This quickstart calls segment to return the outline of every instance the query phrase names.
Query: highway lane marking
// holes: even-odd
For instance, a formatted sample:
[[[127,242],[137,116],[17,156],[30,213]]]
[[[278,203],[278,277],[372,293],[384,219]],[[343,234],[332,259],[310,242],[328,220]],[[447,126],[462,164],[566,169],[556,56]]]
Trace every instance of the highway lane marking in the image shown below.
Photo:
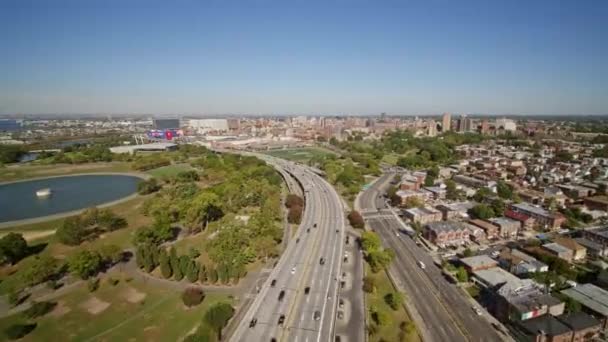
[[[412,268],[414,271],[424,283],[426,283],[430,293],[436,298],[438,302],[444,309],[450,319],[455,325],[465,339],[469,340],[469,334],[462,329],[460,322],[456,321],[456,318],[443,301],[439,296],[439,292],[437,288],[433,284],[430,280],[426,272],[421,272],[418,266],[414,264]],[[416,259],[416,257],[410,249],[408,245],[402,239],[397,239],[398,243],[395,243],[390,231],[385,233],[392,237],[390,238],[384,237],[385,240],[394,242],[391,244],[396,247],[400,244],[404,245],[405,248],[402,248],[412,257],[412,261]],[[389,230],[391,226],[387,219],[385,219],[386,225],[387,223]],[[398,252],[395,256],[399,257]],[[432,289],[436,291],[430,290]]]

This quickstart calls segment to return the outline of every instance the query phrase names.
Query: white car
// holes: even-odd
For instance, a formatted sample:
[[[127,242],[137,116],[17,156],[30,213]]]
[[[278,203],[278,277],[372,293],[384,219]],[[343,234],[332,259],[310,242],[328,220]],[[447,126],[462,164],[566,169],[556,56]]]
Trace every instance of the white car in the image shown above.
[[[416,262],[418,263],[418,265],[421,269],[425,269],[425,264],[421,261]]]
[[[292,267],[291,272],[291,274],[295,274],[296,270],[296,267]]]
[[[480,311],[477,307],[473,307],[473,311],[479,316],[483,315],[482,314],[481,309]]]

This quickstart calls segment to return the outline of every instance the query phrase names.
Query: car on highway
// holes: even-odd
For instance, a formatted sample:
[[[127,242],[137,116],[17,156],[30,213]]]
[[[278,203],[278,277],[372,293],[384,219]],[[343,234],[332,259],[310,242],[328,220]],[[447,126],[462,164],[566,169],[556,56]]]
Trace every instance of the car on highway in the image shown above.
[[[307,228],[306,232],[308,232],[306,233],[310,232],[310,228]]]
[[[344,304],[344,300],[341,298],[340,298],[339,302],[338,306],[339,304],[339,308],[343,308]]]
[[[270,286],[273,287],[276,285],[277,280],[275,279],[274,278],[271,282]]]
[[[316,321],[320,320],[321,316],[320,310],[319,312],[318,310],[314,312],[313,315],[313,319]]]
[[[472,308],[475,313],[479,316],[483,315],[482,314],[481,310],[476,307],[474,307]]]
[[[340,320],[344,319],[344,312],[340,310],[340,311],[337,312],[337,318]]]
[[[426,267],[424,263],[422,261],[418,261],[417,263],[418,265],[421,269],[425,269]]]
[[[253,318],[250,322],[249,326],[250,328],[254,327],[257,323],[257,318]]]
[[[296,269],[295,265],[293,268],[292,266],[291,273],[291,274],[295,274],[296,270]]]
[[[280,316],[278,320],[278,325],[282,326],[284,323],[285,319],[285,315],[284,314],[280,315]]]
[[[313,226],[313,228],[317,228],[317,223],[314,223]]]
[[[308,295],[310,292],[310,286],[306,286],[308,287],[305,287],[304,291],[305,295]]]
[[[296,244],[299,243],[300,239],[301,238],[297,238],[296,240]]]
[[[279,292],[278,300],[281,301],[282,301],[285,295],[285,291],[283,290],[281,290],[280,294]]]
[[[320,266],[321,265],[324,265],[325,264],[325,260],[322,256],[319,261]]]

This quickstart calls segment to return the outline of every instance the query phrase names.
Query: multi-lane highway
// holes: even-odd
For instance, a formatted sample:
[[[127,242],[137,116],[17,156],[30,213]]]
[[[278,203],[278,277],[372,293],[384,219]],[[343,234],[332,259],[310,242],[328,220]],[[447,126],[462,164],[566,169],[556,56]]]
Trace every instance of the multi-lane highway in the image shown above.
[[[334,189],[324,180],[306,167],[266,156],[259,156],[275,167],[295,178],[303,188],[306,202],[302,222],[294,238],[292,238],[283,254],[232,336],[231,341],[299,341],[306,342],[333,341],[336,312],[338,304],[337,297],[345,236],[344,227],[344,213],[340,199]]]
[[[387,173],[380,178],[358,198],[359,208],[363,213],[369,227],[379,234],[385,246],[395,250],[396,256],[390,268],[390,274],[400,288],[406,292],[408,299],[412,306],[422,336],[425,341],[497,341],[503,340],[485,319],[474,312],[472,305],[456,287],[445,280],[431,258],[424,250],[418,247],[414,241],[403,232],[403,222],[386,208],[382,195],[388,186],[394,174]],[[427,266],[423,269],[418,264],[419,260]]]

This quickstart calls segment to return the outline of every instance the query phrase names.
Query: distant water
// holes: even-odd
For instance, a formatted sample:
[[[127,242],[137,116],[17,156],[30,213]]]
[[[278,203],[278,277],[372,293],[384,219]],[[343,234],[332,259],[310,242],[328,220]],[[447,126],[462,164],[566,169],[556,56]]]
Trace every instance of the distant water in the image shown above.
[[[126,197],[136,192],[138,183],[141,179],[133,176],[119,175],[83,175],[77,176],[61,177],[19,182],[10,184],[0,185],[0,222],[19,220],[44,216],[67,212],[99,205]],[[45,188],[50,188],[53,194],[49,197],[39,199],[36,195],[36,191]]]

